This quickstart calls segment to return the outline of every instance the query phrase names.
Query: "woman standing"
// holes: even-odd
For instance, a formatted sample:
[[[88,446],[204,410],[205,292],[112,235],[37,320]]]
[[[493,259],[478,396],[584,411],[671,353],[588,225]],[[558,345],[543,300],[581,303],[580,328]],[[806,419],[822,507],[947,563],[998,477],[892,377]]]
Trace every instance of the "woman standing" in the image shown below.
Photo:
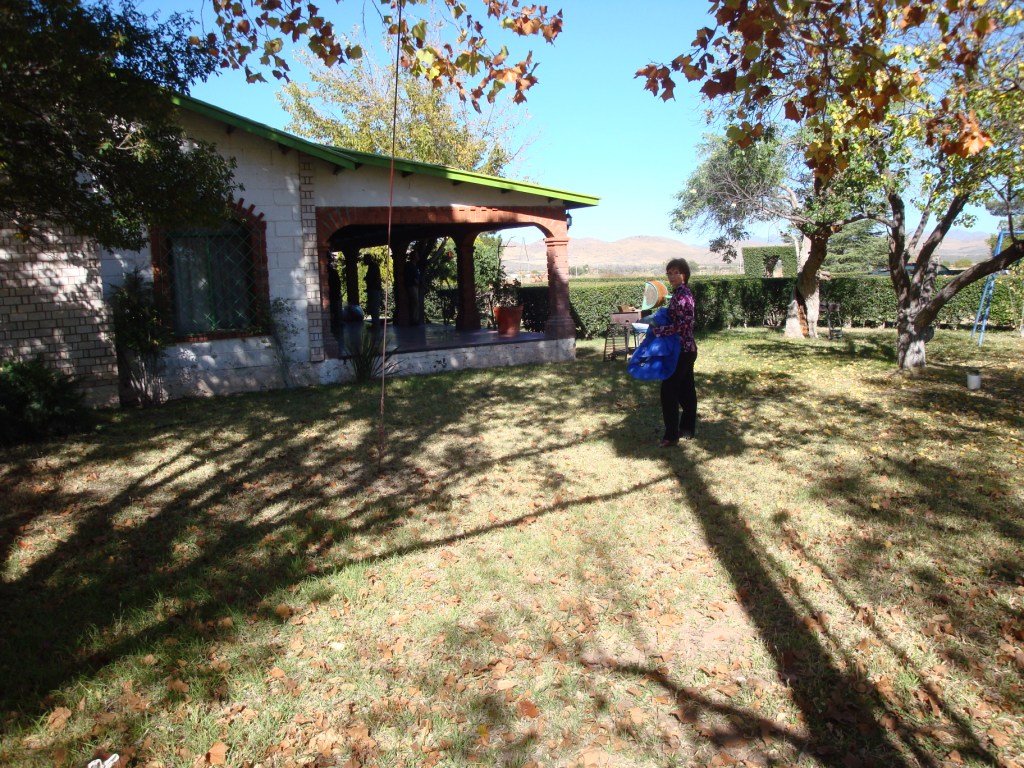
[[[693,295],[688,286],[690,268],[684,258],[671,259],[666,266],[666,276],[673,290],[668,307],[669,322],[663,325],[652,326],[649,332],[657,336],[679,335],[681,344],[680,354],[676,368],[670,377],[662,381],[660,394],[665,429],[660,445],[666,447],[677,445],[680,438],[692,439],[695,434],[697,399],[694,377],[694,366],[697,355],[697,346],[693,336],[695,316],[695,304]]]

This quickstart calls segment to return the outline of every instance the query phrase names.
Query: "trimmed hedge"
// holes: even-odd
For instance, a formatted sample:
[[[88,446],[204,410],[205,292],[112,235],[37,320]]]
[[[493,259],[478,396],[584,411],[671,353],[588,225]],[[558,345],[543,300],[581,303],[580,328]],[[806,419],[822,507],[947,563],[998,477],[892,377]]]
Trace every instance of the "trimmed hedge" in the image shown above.
[[[784,277],[795,277],[797,273],[797,257],[793,245],[781,245],[777,246],[763,246],[743,247],[742,254],[745,277],[756,279],[769,277],[771,276],[765,265],[771,263],[773,272],[775,263],[781,260]]]
[[[702,277],[698,275],[690,283],[697,305],[696,327],[699,332],[735,327],[779,326],[784,319],[794,284],[793,278],[770,278],[754,279],[730,276]],[[842,322],[847,326],[874,327],[895,323],[896,298],[888,276],[836,276],[821,283],[821,301],[839,302]],[[640,278],[631,281],[570,284],[570,301],[579,339],[602,337],[607,329],[611,313],[621,304],[638,304],[644,281]],[[996,327],[1018,327],[1021,315],[1021,296],[1024,291],[1024,279],[1001,275],[997,280],[989,316],[989,325]],[[944,326],[961,326],[974,324],[984,284],[980,280],[960,291],[939,313],[937,323]],[[952,278],[941,275],[936,281],[939,288]],[[1018,298],[1014,302],[1009,286],[1015,284]],[[827,319],[822,311],[818,325],[827,325]]]
[[[896,297],[888,276],[853,276],[847,277],[835,277],[821,283],[822,302],[840,302],[842,320],[847,326],[876,326],[895,323]],[[1003,275],[997,278],[989,314],[989,325],[999,327],[1015,327],[1020,323],[1021,311],[1020,297],[1024,287],[1022,278]],[[940,311],[936,319],[938,325],[954,327],[974,324],[985,283],[982,279],[962,289]],[[951,276],[937,276],[936,286],[938,290],[951,280]],[[1015,287],[1017,300],[1011,294],[1011,286]]]
[[[776,327],[783,322],[793,288],[794,278],[750,278],[739,276],[696,277],[689,284],[695,295],[697,309],[696,326],[698,331],[709,331],[735,327]],[[895,323],[896,299],[888,276],[835,276],[821,283],[821,302],[839,302],[841,319],[845,326],[872,327]],[[624,280],[572,280],[569,285],[570,306],[577,337],[583,339],[604,337],[612,314],[621,305],[640,306],[646,278]],[[1021,297],[1024,293],[1024,279],[1001,275],[997,280],[989,317],[989,325],[995,327],[1018,327],[1021,315]],[[960,291],[939,313],[937,324],[945,326],[973,325],[985,281],[979,281]],[[547,285],[529,285],[519,289],[524,306],[523,329],[542,333],[548,314]],[[939,288],[952,278],[940,275],[936,282]],[[1018,297],[1015,302],[1009,290],[1015,284]],[[827,325],[827,320],[822,310],[818,325]]]

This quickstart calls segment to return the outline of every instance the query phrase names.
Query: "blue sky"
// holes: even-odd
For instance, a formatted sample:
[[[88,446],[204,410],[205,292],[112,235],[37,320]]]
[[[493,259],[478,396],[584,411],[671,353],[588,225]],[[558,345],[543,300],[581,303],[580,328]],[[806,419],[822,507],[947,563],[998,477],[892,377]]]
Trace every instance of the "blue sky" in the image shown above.
[[[684,79],[677,86],[675,100],[664,102],[644,90],[642,81],[634,77],[635,71],[651,61],[666,61],[686,50],[697,29],[709,24],[704,0],[567,0],[547,4],[564,11],[564,31],[551,46],[536,38],[508,41],[513,55],[532,48],[540,82],[530,92],[524,115],[523,133],[536,137],[512,176],[559,189],[600,196],[600,206],[575,212],[571,235],[611,241],[637,235],[670,237],[703,246],[713,234],[697,232],[676,233],[668,225],[674,196],[697,163],[696,147],[707,128],[705,117],[707,105]],[[276,102],[279,83],[247,84],[240,72],[226,72],[192,88],[192,96],[274,127],[283,128],[289,117]],[[364,20],[371,40],[380,34],[368,31],[377,19],[377,0],[320,0],[321,12],[343,31]],[[198,0],[147,0],[139,5],[142,12],[188,10],[197,14]],[[769,229],[759,233],[763,239],[778,241],[778,234]],[[994,225],[986,213],[977,228],[984,231]],[[303,72],[295,67],[292,76],[301,81]]]

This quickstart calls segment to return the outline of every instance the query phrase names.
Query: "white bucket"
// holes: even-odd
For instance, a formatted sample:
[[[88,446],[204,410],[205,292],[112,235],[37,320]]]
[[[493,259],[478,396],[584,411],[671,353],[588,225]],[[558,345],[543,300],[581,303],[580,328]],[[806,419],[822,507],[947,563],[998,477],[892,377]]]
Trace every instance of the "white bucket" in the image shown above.
[[[967,388],[970,390],[979,390],[981,387],[981,375],[978,373],[969,373],[967,376]]]

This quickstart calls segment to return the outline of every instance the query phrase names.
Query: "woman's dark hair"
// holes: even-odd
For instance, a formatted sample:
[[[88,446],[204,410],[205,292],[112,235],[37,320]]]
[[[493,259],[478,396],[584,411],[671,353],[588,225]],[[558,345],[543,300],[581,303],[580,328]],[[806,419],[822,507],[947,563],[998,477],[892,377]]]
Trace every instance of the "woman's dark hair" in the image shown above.
[[[675,269],[683,275],[685,283],[688,283],[691,273],[690,267],[685,259],[681,258],[676,258],[669,261],[666,266],[666,272],[671,269]]]

